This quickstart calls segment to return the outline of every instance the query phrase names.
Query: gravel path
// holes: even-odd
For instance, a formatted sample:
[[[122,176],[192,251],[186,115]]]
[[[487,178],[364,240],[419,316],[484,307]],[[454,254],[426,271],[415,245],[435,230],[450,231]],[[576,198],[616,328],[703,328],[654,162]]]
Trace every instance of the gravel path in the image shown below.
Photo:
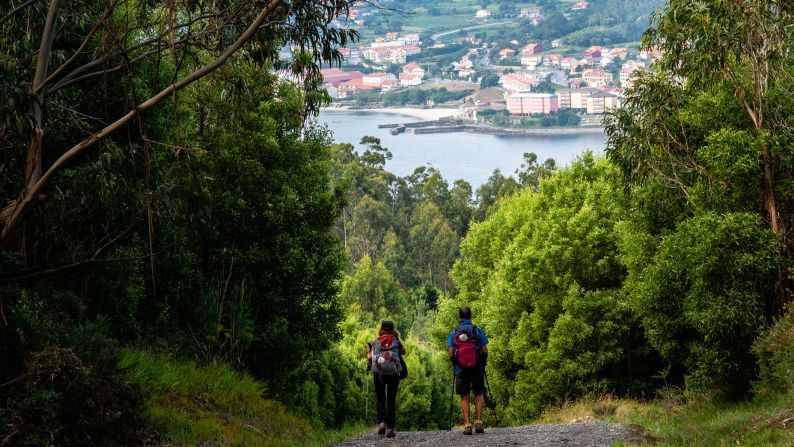
[[[404,447],[490,447],[512,446],[533,447],[607,447],[619,440],[640,442],[644,439],[638,431],[627,426],[595,422],[570,424],[547,424],[518,427],[486,429],[485,434],[476,434],[472,436],[464,436],[461,429],[450,431],[416,432],[398,432],[396,438],[390,439],[373,434],[368,434],[336,445],[335,447],[387,446]]]

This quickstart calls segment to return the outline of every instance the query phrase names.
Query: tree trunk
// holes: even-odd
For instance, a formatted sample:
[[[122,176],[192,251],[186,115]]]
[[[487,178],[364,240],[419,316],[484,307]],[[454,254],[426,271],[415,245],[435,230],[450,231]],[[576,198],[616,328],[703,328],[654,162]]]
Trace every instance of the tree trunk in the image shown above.
[[[771,160],[772,156],[767,149],[762,152],[763,160],[763,175],[762,196],[770,227],[774,233],[784,241],[784,245],[781,250],[786,250],[785,243],[786,235],[786,231],[781,222],[777,209],[775,193],[775,185],[774,166]],[[790,301],[788,269],[784,266],[781,266],[778,271],[778,277],[776,288],[778,299],[777,311],[781,314],[784,312],[786,306]]]
[[[39,48],[37,66],[33,82],[31,86],[31,91],[37,92],[33,105],[33,120],[34,128],[28,148],[25,175],[26,183],[24,191],[27,195],[42,176],[42,142],[44,134],[43,121],[45,95],[41,85],[47,77],[50,56],[55,34],[55,25],[61,0],[52,0],[45,23]]]

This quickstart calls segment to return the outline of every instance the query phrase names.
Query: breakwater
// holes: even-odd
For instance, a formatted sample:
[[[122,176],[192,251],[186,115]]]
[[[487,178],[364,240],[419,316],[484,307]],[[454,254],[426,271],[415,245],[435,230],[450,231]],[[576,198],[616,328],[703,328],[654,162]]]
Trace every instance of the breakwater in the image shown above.
[[[415,135],[463,132],[494,135],[511,136],[544,135],[548,136],[561,135],[600,134],[604,132],[604,126],[555,127],[549,127],[518,129],[500,128],[483,125],[467,124],[461,124],[453,121],[442,119],[443,120],[412,122],[410,123],[391,123],[377,125],[382,129],[391,129],[391,135],[397,135],[411,129]]]

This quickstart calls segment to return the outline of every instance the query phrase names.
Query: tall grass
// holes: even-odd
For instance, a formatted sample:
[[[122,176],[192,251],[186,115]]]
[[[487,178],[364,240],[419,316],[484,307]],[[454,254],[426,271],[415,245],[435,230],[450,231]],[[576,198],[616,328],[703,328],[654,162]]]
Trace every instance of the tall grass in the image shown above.
[[[688,396],[676,388],[662,391],[658,398],[652,401],[640,401],[624,399],[615,399],[609,396],[591,397],[549,411],[540,417],[540,422],[560,422],[565,423],[595,420],[635,425],[644,428],[646,443],[658,446],[754,446],[789,447],[794,446],[794,427],[787,419],[794,417],[794,394],[782,395],[771,398],[734,403],[717,402],[708,396]],[[621,445],[637,445],[635,442]]]
[[[353,427],[340,431],[326,431],[319,426],[289,413],[282,404],[262,397],[264,386],[249,376],[235,372],[228,365],[217,363],[204,367],[199,367],[193,363],[168,358],[164,356],[141,351],[128,350],[123,353],[119,365],[124,372],[126,379],[140,386],[147,400],[145,415],[156,432],[160,445],[287,446],[316,446],[325,445],[351,436],[362,431],[362,427]]]

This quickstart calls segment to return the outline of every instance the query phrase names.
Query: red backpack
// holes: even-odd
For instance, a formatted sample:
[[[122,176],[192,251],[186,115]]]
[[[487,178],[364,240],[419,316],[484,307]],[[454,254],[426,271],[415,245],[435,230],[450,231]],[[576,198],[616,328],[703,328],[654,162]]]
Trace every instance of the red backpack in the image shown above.
[[[469,324],[460,324],[455,332],[453,341],[455,358],[458,366],[464,369],[473,369],[478,366],[479,354],[479,348],[476,343],[476,326]]]

